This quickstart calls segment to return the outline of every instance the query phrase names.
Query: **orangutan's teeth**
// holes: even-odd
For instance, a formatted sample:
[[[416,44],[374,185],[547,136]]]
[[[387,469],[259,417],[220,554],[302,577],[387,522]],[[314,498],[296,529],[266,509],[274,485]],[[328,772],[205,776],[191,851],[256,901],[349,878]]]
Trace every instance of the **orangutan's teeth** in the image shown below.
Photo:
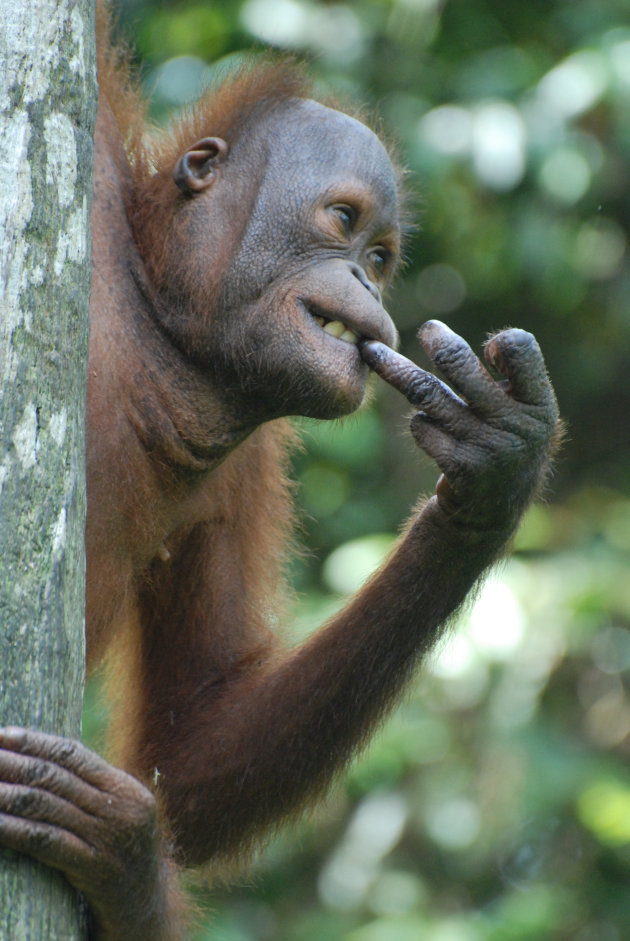
[[[346,329],[343,323],[339,321],[330,321],[324,325],[323,330],[327,333],[339,339]]]
[[[321,324],[324,331],[335,338],[340,339],[353,345],[357,345],[359,340],[358,335],[348,328],[340,321],[325,321],[323,318],[315,317],[316,321]]]
[[[357,335],[352,331],[346,328],[339,338],[340,339],[351,344],[356,345],[359,339]]]
[[[324,327],[325,322],[326,322],[324,317],[314,315],[314,318],[316,322],[317,322],[319,326]]]

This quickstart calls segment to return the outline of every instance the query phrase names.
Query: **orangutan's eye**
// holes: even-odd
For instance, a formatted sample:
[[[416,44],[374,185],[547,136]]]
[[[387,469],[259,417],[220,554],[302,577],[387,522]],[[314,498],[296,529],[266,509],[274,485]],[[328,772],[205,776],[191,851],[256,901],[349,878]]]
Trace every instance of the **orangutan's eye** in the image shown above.
[[[337,217],[347,237],[351,235],[356,224],[357,218],[357,211],[348,205],[341,204],[330,207]]]
[[[371,251],[369,257],[370,265],[379,277],[383,277],[387,270],[390,258],[390,253],[384,248],[379,246]]]

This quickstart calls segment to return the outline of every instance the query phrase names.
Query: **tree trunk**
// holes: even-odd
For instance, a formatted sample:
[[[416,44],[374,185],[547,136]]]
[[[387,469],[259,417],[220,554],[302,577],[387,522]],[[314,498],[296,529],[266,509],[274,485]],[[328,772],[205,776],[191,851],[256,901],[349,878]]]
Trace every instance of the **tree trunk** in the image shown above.
[[[84,528],[85,522],[84,409],[90,279],[90,218],[94,119],[96,99],[93,0],[0,0],[0,725],[23,725],[79,738],[84,666]],[[70,941],[86,936],[78,898],[59,874],[11,853],[0,850],[0,941]]]

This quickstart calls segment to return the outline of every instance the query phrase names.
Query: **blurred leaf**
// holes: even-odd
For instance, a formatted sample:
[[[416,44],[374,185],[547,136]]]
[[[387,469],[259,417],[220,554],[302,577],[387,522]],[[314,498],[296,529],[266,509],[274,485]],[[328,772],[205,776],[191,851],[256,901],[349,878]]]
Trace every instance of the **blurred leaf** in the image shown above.
[[[612,847],[630,844],[630,787],[611,781],[601,781],[590,785],[578,798],[578,812],[581,820],[595,835],[600,842]]]
[[[391,549],[395,539],[392,534],[376,534],[348,542],[340,546],[331,553],[325,561],[323,569],[323,578],[326,585],[330,590],[339,594],[348,594],[358,590],[366,579],[377,569]]]
[[[419,916],[412,917],[405,916],[396,918],[382,918],[344,936],[343,941],[416,941],[420,938],[437,940],[437,936],[427,932],[427,926],[425,920]],[[473,936],[464,930],[463,934],[457,936],[453,941],[472,941]],[[447,941],[446,935],[443,941]]]
[[[142,22],[135,37],[139,53],[151,59],[162,60],[181,55],[198,56],[208,59],[214,59],[225,50],[232,28],[228,17],[213,4],[180,4],[179,8],[153,10]]]

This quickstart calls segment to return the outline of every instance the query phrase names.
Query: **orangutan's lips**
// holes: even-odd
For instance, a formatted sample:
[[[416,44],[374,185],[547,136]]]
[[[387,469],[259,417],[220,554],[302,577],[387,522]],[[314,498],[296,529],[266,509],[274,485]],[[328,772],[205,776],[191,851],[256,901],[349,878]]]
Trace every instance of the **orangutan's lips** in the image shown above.
[[[317,324],[328,334],[338,339],[356,346],[360,339],[359,335],[345,325],[342,321],[331,319],[317,312],[309,305],[305,305],[307,309]]]

